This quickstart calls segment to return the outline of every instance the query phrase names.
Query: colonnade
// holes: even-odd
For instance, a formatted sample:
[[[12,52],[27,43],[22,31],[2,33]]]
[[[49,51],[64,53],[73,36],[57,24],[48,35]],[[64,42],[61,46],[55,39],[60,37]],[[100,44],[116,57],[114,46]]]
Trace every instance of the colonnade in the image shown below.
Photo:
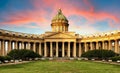
[[[41,42],[27,42],[23,41],[25,42],[21,41],[17,41],[13,40],[14,41],[6,40],[0,40],[0,55],[5,56],[3,55],[7,55],[7,53],[14,49],[24,49],[33,50],[35,52],[39,53],[41,56]]]
[[[44,42],[44,57],[76,57],[76,42]]]
[[[83,52],[85,52],[89,50],[100,49],[111,50],[119,54],[120,54],[120,40],[106,40],[104,41],[98,41],[88,42],[90,41],[86,42],[82,42],[81,41],[82,47],[84,50]]]
[[[69,42],[71,41],[65,42],[60,41],[56,42],[49,42],[51,41],[45,42],[27,42],[11,40],[0,40],[0,55],[4,55],[3,56],[5,55],[13,49],[27,49],[32,50],[37,53],[45,57],[80,57],[82,53],[90,50],[98,49],[102,49],[111,50],[119,54],[120,54],[120,40],[114,40],[98,41],[88,42],[90,41],[86,42],[82,42],[76,41],[78,42]]]

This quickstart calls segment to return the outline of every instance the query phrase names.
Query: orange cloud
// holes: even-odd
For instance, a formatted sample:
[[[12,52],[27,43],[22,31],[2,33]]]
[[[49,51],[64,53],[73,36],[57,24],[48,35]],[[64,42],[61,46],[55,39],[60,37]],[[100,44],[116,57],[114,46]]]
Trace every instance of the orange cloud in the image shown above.
[[[39,26],[46,27],[50,26],[50,23],[53,16],[55,16],[56,13],[59,8],[61,8],[62,9],[64,14],[68,17],[74,15],[83,17],[88,21],[84,24],[86,25],[89,25],[95,23],[99,21],[108,20],[109,24],[111,27],[114,26],[114,24],[116,24],[120,23],[120,18],[119,18],[116,16],[112,14],[104,12],[95,12],[95,8],[89,1],[91,0],[83,0],[84,4],[89,8],[88,10],[84,9],[83,8],[82,6],[78,6],[77,3],[77,1],[71,2],[69,2],[69,0],[42,0],[43,1],[37,0],[33,0],[32,2],[35,9],[33,10],[27,10],[11,14],[8,19],[8,17],[6,17],[6,21],[4,22],[0,22],[0,24],[10,24],[20,26],[26,24],[32,23],[33,22],[37,24]],[[71,22],[74,24],[74,27],[78,26],[76,25],[75,25],[77,22],[76,20],[75,22]],[[51,11],[46,9],[49,8],[51,9]],[[51,17],[51,19],[46,17],[49,17],[47,16]],[[116,25],[116,26],[120,26],[118,25]],[[70,21],[72,21],[71,19]]]
[[[89,10],[82,10],[81,8],[69,5],[68,7],[71,9],[64,8],[64,12],[67,13],[65,14],[69,16],[74,15],[83,17],[88,21],[85,23],[91,24],[95,23],[99,21],[108,20],[109,24],[109,26],[112,26],[110,27],[114,26],[114,24],[119,24],[120,22],[120,18],[119,18],[116,16],[110,13],[104,12],[98,11],[100,12],[95,12],[94,9],[96,7],[92,6],[92,4],[88,1],[90,0],[84,0],[84,2],[89,8]],[[66,4],[62,6],[66,7],[68,6],[65,6]],[[120,25],[116,25],[118,26]]]

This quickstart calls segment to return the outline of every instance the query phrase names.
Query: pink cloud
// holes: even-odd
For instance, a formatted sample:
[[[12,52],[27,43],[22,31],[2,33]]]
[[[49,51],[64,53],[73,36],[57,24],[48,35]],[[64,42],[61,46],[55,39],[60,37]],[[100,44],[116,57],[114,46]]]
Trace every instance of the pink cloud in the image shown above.
[[[5,24],[12,25],[21,26],[25,24],[31,23],[34,22],[32,23],[37,23],[39,26],[40,24],[38,23],[40,23],[42,24],[40,25],[45,25],[43,24],[42,23],[48,21],[44,18],[42,17],[45,15],[46,15],[44,11],[40,12],[42,11],[33,11],[35,12],[31,11],[23,11],[21,12],[13,13],[9,15],[9,19],[8,17],[5,18],[5,22],[0,22],[0,24]]]
[[[94,10],[94,6],[87,0],[83,0],[85,4],[89,7],[90,11],[93,12]]]
[[[113,27],[115,23],[116,24],[120,23],[120,18],[119,18],[116,16],[112,14],[104,12],[95,12],[95,8],[90,2],[90,0],[83,0],[84,4],[90,9],[87,10],[82,7],[84,6],[79,6],[77,2],[78,1],[71,2],[68,0],[41,0],[43,1],[37,0],[32,0],[33,5],[35,9],[33,10],[27,10],[23,11],[13,14],[8,18],[5,18],[8,20],[4,22],[1,22],[0,24],[10,24],[20,26],[24,26],[24,24],[28,24],[33,22],[37,24],[39,26],[45,27],[50,26],[51,21],[52,17],[54,17],[58,9],[60,8],[62,9],[64,14],[68,17],[74,15],[83,17],[88,21],[85,23],[86,27],[91,25],[89,24],[91,24],[95,23],[99,21],[108,20],[110,28],[111,27]],[[74,25],[78,22],[76,21],[74,21],[70,20],[70,21],[74,26],[73,30],[74,29],[76,28],[79,29],[81,28],[76,26],[78,25]],[[50,8],[51,10],[51,12],[48,10],[45,8]],[[51,17],[51,19],[46,18],[47,16]],[[91,27],[91,29],[95,30],[96,29]],[[27,25],[28,29],[29,28],[33,26],[28,27]],[[115,25],[118,26],[120,25]],[[82,27],[84,27],[83,25]],[[34,26],[33,28],[35,28]]]

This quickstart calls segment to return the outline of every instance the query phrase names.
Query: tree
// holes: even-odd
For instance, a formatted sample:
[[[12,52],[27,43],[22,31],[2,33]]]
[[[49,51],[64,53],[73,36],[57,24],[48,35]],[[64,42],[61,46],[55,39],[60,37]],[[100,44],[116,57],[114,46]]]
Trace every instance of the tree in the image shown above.
[[[15,60],[16,59],[17,59],[27,60],[31,58],[35,58],[42,57],[40,55],[30,50],[23,49],[19,50],[15,49],[11,51],[7,54],[7,55],[11,57],[11,58]]]
[[[107,59],[111,57],[113,57],[117,54],[116,53],[110,50],[105,50],[99,49],[101,50],[91,50],[86,52],[81,55],[82,57],[91,58],[106,59]]]

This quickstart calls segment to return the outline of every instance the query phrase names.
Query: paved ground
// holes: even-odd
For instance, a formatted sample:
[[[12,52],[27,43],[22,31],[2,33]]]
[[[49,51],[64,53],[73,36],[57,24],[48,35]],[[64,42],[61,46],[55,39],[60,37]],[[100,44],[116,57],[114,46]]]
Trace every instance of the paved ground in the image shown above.
[[[31,61],[21,61],[23,62],[19,62],[9,63],[4,63],[0,64],[0,66],[10,65],[19,64],[30,62]]]
[[[93,62],[105,63],[109,64],[120,65],[120,63],[115,62],[111,62],[103,61],[105,62],[101,61],[95,61]]]

